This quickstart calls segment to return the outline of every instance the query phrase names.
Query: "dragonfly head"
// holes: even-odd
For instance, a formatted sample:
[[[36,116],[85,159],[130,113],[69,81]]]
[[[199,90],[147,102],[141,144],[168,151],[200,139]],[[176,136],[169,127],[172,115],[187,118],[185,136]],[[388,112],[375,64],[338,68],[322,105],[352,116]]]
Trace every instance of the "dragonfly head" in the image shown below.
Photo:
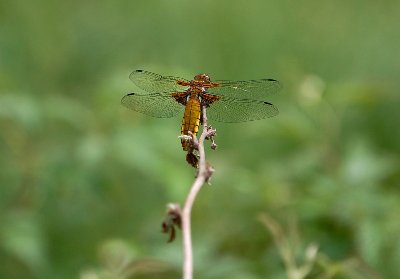
[[[202,82],[205,83],[209,83],[210,81],[210,77],[206,74],[199,74],[195,76],[194,79],[196,81]]]

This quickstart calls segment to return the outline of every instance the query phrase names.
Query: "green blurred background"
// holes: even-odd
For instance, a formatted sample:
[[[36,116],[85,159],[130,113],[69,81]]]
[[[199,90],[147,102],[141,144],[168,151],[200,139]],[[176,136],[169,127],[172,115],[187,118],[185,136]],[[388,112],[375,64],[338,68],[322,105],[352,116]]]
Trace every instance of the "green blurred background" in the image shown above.
[[[119,104],[123,94],[139,90],[127,79],[131,71],[137,69],[190,78],[205,71],[214,79],[242,80],[264,78],[277,78],[285,86],[280,94],[268,99],[280,109],[280,116],[266,120],[237,124],[211,123],[218,129],[218,151],[207,150],[207,158],[216,170],[211,185],[203,188],[193,210],[193,232],[196,278],[213,279],[299,278],[289,274],[295,270],[281,255],[286,253],[300,269],[315,259],[307,278],[398,278],[400,271],[400,128],[399,74],[400,70],[399,1],[238,1],[178,1],[19,1],[0,0],[0,278],[180,278],[182,257],[180,239],[172,244],[166,244],[167,236],[160,233],[167,202],[183,202],[196,172],[186,164],[179,140],[180,118],[156,119],[128,110]],[[318,254],[313,258],[312,248],[318,245]]]

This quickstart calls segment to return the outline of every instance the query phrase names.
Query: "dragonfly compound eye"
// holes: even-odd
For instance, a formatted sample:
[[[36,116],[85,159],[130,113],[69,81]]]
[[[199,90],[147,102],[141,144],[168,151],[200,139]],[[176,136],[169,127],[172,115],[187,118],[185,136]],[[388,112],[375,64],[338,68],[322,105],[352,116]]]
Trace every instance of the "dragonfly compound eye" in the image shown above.
[[[210,82],[210,78],[209,77],[207,74],[198,74],[200,75],[196,75],[194,78],[195,81],[208,82]]]

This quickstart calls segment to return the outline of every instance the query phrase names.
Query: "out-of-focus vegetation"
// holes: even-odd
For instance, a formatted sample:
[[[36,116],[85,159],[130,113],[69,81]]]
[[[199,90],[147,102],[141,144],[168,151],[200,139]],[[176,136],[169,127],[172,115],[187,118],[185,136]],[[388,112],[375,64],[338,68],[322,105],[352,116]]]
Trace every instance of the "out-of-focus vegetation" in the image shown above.
[[[203,1],[10,1],[0,0],[0,278],[179,278],[182,260],[180,240],[166,245],[167,236],[159,232],[167,202],[182,202],[194,178],[194,170],[185,163],[179,140],[180,118],[156,119],[130,111],[119,105],[123,94],[139,90],[127,79],[131,70],[140,69],[188,78],[204,71],[216,79],[243,79],[276,78],[285,85],[280,95],[267,100],[279,106],[280,116],[271,119],[239,124],[212,123],[218,130],[218,151],[207,150],[208,159],[216,169],[211,186],[204,187],[194,207],[193,222],[196,278],[249,278],[288,278],[288,254],[298,267],[313,264],[307,278],[397,278],[400,273],[400,178],[399,25],[400,1],[387,1]]]

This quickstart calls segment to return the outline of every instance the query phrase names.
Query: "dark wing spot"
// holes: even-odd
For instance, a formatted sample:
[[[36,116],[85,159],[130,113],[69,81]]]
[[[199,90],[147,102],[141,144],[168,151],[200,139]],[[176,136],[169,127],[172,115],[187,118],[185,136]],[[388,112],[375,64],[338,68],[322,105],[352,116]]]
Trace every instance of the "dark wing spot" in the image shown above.
[[[273,104],[268,102],[264,102],[264,104],[270,105],[274,105]]]

